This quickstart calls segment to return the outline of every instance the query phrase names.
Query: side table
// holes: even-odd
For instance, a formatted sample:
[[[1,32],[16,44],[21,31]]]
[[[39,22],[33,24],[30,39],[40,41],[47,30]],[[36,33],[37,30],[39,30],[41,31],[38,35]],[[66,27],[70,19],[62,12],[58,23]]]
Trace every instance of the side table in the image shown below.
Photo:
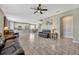
[[[52,33],[51,35],[54,40],[57,39],[58,39],[58,33],[54,32],[56,33]]]

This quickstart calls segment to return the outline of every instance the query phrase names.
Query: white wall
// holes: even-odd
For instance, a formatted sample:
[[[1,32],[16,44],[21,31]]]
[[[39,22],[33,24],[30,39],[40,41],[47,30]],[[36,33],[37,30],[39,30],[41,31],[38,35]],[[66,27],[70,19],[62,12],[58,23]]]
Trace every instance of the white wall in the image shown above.
[[[56,26],[58,27],[58,31],[60,35],[60,20],[62,16],[66,16],[71,15],[73,16],[73,40],[79,42],[79,8],[72,10],[64,13],[53,16],[55,21],[57,21],[56,24]]]
[[[41,30],[46,29],[51,30],[52,25],[49,25],[43,24],[41,28]]]
[[[74,35],[73,33],[74,39],[74,41],[79,42],[79,8],[77,9],[75,9],[73,13],[74,13],[74,16],[73,25],[74,29],[73,27],[74,32],[73,30]]]
[[[46,25],[47,21],[52,22],[52,17],[44,19],[43,19],[42,23],[41,30],[45,29],[50,30],[52,29],[52,24],[47,24]]]
[[[9,24],[11,30],[14,30],[14,22],[10,21]]]
[[[73,16],[73,10],[70,10],[72,11],[68,11],[57,15],[52,16],[54,21],[53,23],[56,25],[57,31],[60,39],[60,23],[61,17],[71,15]]]
[[[58,35],[59,33],[59,39],[60,37],[60,23],[61,17],[71,15],[73,16],[73,40],[79,42],[79,8],[75,9],[74,9],[70,11],[65,12],[61,14],[55,15],[51,17],[48,17],[53,19],[53,22],[57,29]],[[42,28],[44,28],[43,26]],[[50,27],[51,27],[51,26],[50,25]]]

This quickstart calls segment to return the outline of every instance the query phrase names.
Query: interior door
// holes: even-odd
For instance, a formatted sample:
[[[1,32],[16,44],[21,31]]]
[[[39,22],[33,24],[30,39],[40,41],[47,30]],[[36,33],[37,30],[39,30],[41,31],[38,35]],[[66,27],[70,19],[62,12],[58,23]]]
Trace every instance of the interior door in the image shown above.
[[[63,29],[62,27],[63,31],[62,32],[64,37],[67,38],[73,38],[73,16],[66,16],[62,18],[62,19],[63,24],[62,22],[63,26],[62,25]]]

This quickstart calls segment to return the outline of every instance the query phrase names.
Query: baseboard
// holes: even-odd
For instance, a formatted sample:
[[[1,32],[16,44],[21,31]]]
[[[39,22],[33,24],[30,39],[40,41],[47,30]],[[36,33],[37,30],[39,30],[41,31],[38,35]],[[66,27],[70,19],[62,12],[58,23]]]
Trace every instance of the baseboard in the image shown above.
[[[74,40],[71,42],[79,44],[79,42]]]

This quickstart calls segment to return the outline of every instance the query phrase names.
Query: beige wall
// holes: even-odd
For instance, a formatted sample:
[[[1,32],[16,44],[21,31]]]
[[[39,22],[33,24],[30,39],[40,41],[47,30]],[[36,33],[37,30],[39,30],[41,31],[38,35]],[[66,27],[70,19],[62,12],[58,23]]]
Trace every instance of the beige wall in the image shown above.
[[[1,9],[0,10],[0,33],[4,34],[3,33],[3,26],[4,22],[3,24],[4,16],[4,15]]]

